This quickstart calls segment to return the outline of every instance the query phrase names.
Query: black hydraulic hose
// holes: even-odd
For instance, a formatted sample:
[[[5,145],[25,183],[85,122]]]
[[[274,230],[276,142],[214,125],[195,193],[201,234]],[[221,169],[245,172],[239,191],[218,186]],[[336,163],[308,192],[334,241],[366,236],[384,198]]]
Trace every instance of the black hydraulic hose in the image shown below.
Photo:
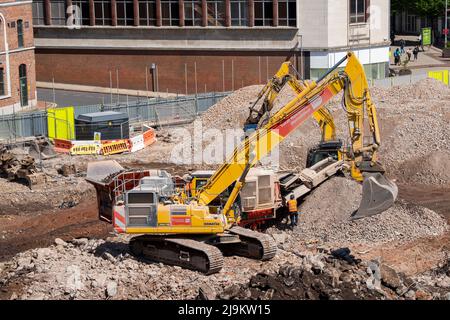
[[[334,71],[344,62],[348,59],[348,55],[344,55],[346,56],[341,59],[341,60],[325,73],[317,82],[318,83],[319,83],[323,80],[330,74]]]

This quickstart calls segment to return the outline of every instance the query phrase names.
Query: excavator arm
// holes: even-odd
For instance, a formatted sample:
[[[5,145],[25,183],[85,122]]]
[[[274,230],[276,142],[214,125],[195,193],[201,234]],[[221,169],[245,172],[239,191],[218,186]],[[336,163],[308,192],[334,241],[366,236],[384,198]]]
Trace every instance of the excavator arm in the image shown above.
[[[244,181],[246,172],[260,160],[268,155],[272,150],[310,117],[312,116],[322,122],[324,126],[329,126],[323,138],[330,138],[335,135],[334,125],[331,115],[324,107],[331,98],[343,90],[343,106],[347,115],[350,140],[350,146],[346,152],[346,160],[351,162],[351,173],[353,178],[359,181],[364,179],[363,188],[363,197],[360,209],[355,213],[355,218],[381,213],[392,205],[397,195],[397,187],[383,176],[384,169],[378,164],[376,154],[380,144],[380,136],[375,106],[371,100],[366,77],[362,66],[352,52],[348,54],[316,82],[303,82],[301,89],[296,90],[297,96],[273,115],[267,118],[267,122],[247,138],[236,148],[231,156],[215,173],[199,193],[197,198],[198,204],[207,205],[237,180]],[[367,113],[369,128],[372,138],[370,143],[364,144],[364,113]],[[344,71],[336,70],[347,60]]]
[[[250,128],[255,125],[261,127],[266,124],[274,105],[276,99],[283,88],[287,85],[292,89],[294,93],[299,94],[307,88],[304,83],[296,79],[297,72],[290,62],[284,62],[271,80],[263,87],[254,103],[250,108],[250,113],[244,125],[244,130],[247,131],[246,128]],[[313,116],[321,129],[322,137],[322,141],[336,140],[335,127],[333,118],[330,112],[324,107],[315,112]],[[256,104],[264,97],[263,103],[259,109],[256,109]]]

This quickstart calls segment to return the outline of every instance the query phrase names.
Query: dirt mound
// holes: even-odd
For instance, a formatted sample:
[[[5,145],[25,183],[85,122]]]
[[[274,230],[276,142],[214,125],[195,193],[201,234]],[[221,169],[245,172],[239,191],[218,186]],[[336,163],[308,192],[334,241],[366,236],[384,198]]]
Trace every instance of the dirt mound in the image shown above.
[[[299,219],[299,227],[295,230],[301,240],[308,241],[318,241],[322,243],[337,243],[343,245],[358,243],[372,245],[394,241],[405,242],[419,238],[443,234],[448,228],[446,221],[438,214],[426,208],[397,201],[394,206],[381,214],[356,221],[350,221],[350,216],[359,206],[362,190],[361,185],[352,180],[342,177],[335,177],[323,183],[307,197],[301,205],[300,209],[302,213]]]
[[[439,99],[450,100],[450,90],[446,85],[439,81],[432,79],[425,79],[414,84],[395,86],[391,88],[375,87],[371,88],[371,94],[378,99],[395,100],[402,102],[406,101],[415,100],[434,100]]]
[[[256,101],[258,94],[263,87],[260,85],[254,85],[239,89],[228,96],[224,98],[201,115],[202,124],[206,128],[228,129],[243,128],[245,121],[249,114],[249,107]]]
[[[84,178],[74,177],[68,177],[66,178],[61,176],[54,179],[48,177],[46,184],[34,187],[32,191],[26,186],[22,184],[14,182],[10,182],[5,179],[0,179],[0,201],[1,205],[0,210],[0,215],[7,215],[20,214],[18,215],[35,214],[44,211],[69,208],[78,205],[82,199],[91,199],[95,197],[95,190],[92,185],[86,182]]]
[[[412,184],[419,183],[427,185],[443,185],[450,184],[450,151],[437,151],[430,154],[414,159],[402,163],[398,171],[398,181],[404,183]]]

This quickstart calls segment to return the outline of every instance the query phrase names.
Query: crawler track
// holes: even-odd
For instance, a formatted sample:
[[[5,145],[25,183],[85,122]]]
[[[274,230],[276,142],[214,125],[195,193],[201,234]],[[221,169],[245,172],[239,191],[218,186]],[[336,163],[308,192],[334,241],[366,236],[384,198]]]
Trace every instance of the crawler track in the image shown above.
[[[238,235],[241,241],[241,243],[230,246],[227,250],[228,252],[242,256],[263,261],[272,259],[276,254],[277,249],[276,244],[269,236],[265,234],[240,227],[234,225],[229,231],[230,233]]]
[[[223,268],[223,256],[220,250],[215,247],[195,240],[178,238],[169,238],[146,236],[139,236],[134,238],[130,242],[130,247],[133,254],[138,256],[142,256],[155,261],[178,266],[189,269],[199,271],[208,275],[218,272]]]

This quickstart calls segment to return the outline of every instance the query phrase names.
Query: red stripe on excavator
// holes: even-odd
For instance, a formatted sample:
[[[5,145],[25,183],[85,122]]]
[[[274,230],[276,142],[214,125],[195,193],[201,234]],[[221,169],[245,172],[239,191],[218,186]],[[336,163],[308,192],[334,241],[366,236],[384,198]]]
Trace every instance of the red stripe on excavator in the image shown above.
[[[125,217],[121,216],[117,211],[114,211],[114,218],[123,224],[127,223],[125,221]]]
[[[125,231],[121,228],[119,226],[115,226],[114,229],[117,231],[115,232],[121,233],[125,233]]]
[[[294,130],[305,121],[316,111],[330,100],[333,96],[332,92],[328,87],[315,99],[307,105],[295,113],[285,121],[278,125],[272,130],[278,130],[278,134],[284,138],[285,137]]]

